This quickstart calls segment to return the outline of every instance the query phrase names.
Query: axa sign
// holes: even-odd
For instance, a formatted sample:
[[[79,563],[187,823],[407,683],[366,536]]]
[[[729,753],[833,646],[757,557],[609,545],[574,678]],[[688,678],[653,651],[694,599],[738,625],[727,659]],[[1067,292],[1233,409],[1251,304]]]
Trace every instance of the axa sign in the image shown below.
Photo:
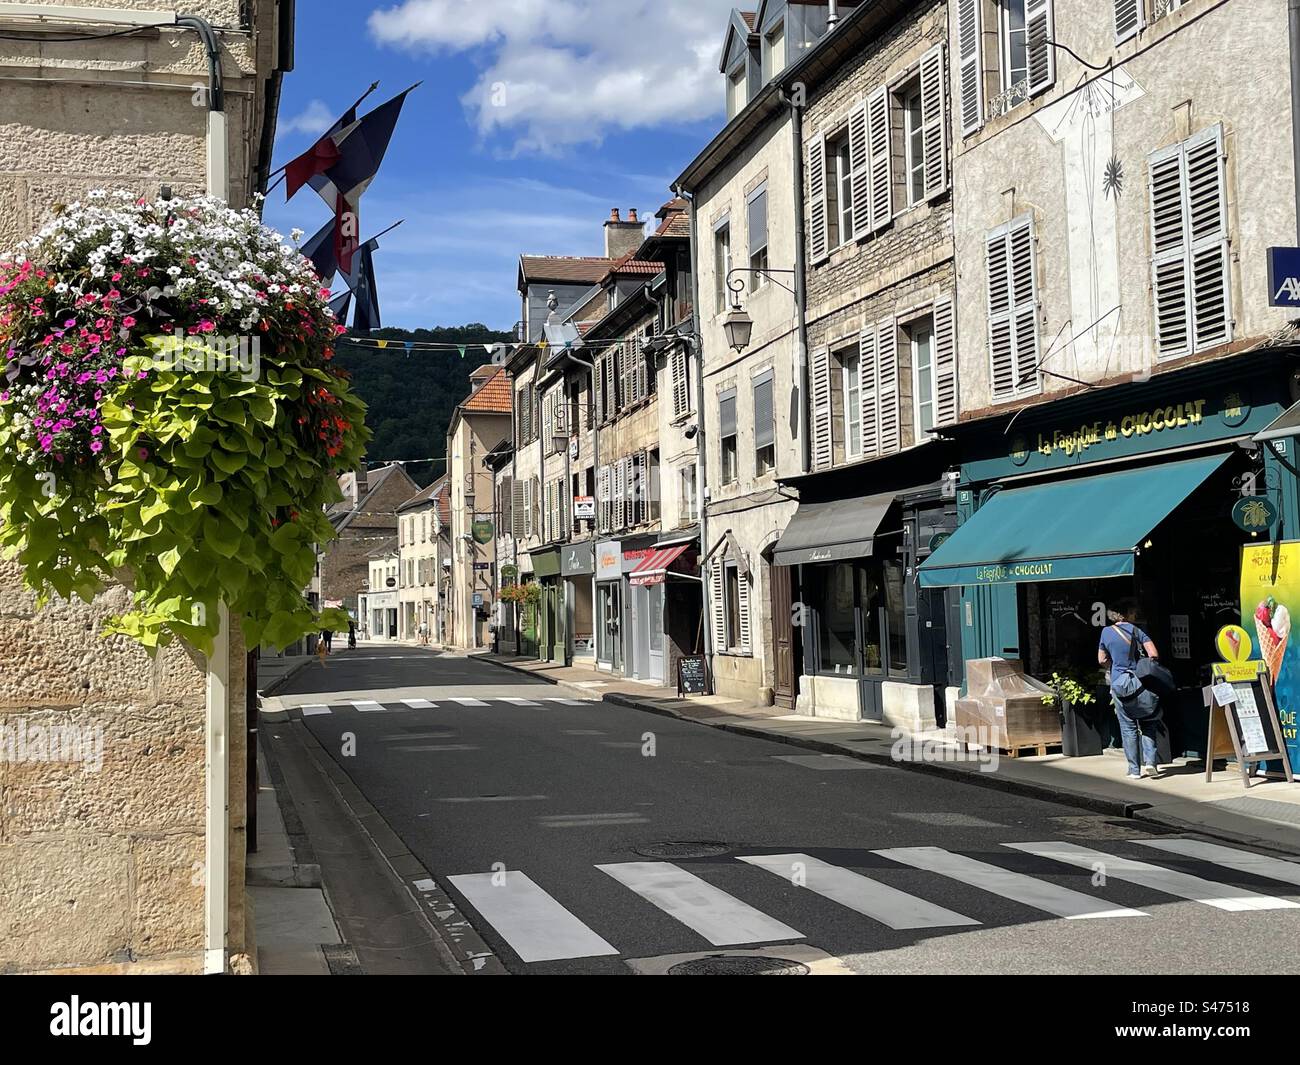
[[[1300,248],[1284,247],[1268,248],[1268,279],[1270,298],[1270,306],[1281,307],[1300,307]]]

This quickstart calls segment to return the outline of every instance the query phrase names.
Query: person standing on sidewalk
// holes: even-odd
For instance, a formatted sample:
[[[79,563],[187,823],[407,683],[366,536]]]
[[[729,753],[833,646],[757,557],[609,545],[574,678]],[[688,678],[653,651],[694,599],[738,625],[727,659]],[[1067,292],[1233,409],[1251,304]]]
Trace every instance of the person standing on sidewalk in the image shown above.
[[[1160,713],[1158,696],[1143,686],[1135,670],[1142,655],[1154,660],[1158,658],[1158,651],[1150,637],[1134,623],[1136,603],[1127,601],[1106,615],[1112,623],[1102,630],[1098,652],[1099,663],[1107,668],[1113,703],[1119,726],[1130,779],[1141,779],[1143,766],[1152,778],[1158,777],[1157,729]]]

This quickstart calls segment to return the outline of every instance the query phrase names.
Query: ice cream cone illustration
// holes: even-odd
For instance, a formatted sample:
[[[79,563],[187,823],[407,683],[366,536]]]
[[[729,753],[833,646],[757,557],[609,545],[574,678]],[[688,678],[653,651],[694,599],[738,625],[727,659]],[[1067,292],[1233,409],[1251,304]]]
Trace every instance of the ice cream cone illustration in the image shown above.
[[[1275,685],[1280,675],[1290,633],[1290,619],[1289,610],[1283,605],[1277,604],[1272,596],[1264,601],[1260,602],[1255,611],[1255,620],[1260,654],[1269,669],[1271,680]]]

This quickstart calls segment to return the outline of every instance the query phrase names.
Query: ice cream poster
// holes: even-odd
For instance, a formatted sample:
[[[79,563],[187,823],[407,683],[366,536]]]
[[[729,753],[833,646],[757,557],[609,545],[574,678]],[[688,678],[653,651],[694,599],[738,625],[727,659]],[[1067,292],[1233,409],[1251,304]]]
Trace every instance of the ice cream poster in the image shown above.
[[[1254,638],[1254,657],[1266,662],[1272,682],[1279,719],[1292,770],[1300,772],[1300,738],[1296,715],[1300,712],[1300,648],[1291,636],[1293,610],[1300,609],[1300,541],[1288,541],[1283,543],[1247,545],[1242,548],[1241,586],[1243,626]]]

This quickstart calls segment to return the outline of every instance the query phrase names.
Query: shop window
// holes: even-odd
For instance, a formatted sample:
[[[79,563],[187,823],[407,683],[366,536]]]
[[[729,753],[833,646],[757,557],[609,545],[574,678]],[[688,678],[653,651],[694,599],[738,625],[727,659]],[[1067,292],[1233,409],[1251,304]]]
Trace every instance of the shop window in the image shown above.
[[[720,395],[720,452],[721,484],[729,484],[735,482],[738,476],[737,441],[736,391],[732,389]]]
[[[852,563],[839,563],[834,565],[807,567],[806,572],[815,569],[821,574],[821,583],[817,591],[817,629],[820,673],[834,675],[856,675],[858,670],[855,608],[854,567]]]
[[[885,560],[882,565],[882,579],[886,616],[888,672],[895,676],[908,676],[907,641],[905,610],[904,567],[901,560]]]

